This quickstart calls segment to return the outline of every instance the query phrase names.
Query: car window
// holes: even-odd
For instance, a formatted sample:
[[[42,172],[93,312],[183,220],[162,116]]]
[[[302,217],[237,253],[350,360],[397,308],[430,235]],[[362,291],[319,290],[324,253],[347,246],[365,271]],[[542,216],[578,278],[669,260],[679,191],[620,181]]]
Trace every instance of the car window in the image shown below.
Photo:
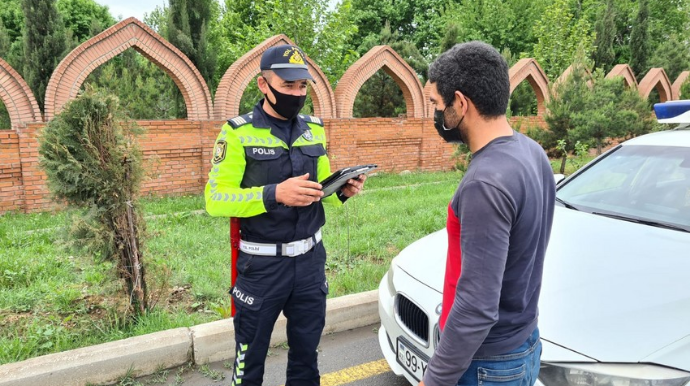
[[[661,146],[637,146],[627,145],[620,148],[597,162],[558,188],[558,198],[581,210],[631,217],[635,219],[661,222],[686,226],[690,226],[690,148]]]

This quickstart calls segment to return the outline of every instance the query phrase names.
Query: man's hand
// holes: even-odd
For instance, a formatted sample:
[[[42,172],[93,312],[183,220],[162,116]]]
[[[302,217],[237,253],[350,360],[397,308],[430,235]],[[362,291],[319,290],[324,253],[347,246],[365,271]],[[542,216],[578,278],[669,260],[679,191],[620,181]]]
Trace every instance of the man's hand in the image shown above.
[[[420,381],[419,385],[417,386],[425,386],[424,382],[422,381],[424,380]]]
[[[323,195],[320,184],[319,183],[308,180],[310,174],[308,173],[301,176],[290,178],[277,185],[276,190],[276,201],[288,206],[299,207],[307,206],[320,200]]]
[[[346,197],[351,197],[361,192],[363,188],[364,183],[367,178],[367,174],[361,174],[355,179],[349,179],[346,184],[341,189],[342,194]]]

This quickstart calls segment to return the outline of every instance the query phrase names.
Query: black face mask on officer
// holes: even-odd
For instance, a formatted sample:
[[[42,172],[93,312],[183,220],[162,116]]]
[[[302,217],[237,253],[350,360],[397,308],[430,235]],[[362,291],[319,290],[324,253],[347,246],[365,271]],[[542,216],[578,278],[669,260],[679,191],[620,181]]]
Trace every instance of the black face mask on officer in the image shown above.
[[[445,111],[451,106],[447,106],[444,110],[435,110],[434,115],[434,124],[435,128],[440,136],[448,143],[456,143],[460,144],[464,143],[461,132],[459,127],[461,123],[464,119],[465,115],[462,116],[459,121],[455,126],[451,128],[447,128],[445,125]]]
[[[265,93],[264,95],[269,104],[278,114],[287,119],[290,120],[296,117],[304,106],[306,99],[306,95],[300,96],[281,93],[275,89],[266,80],[266,83],[274,95],[277,103],[272,103]]]

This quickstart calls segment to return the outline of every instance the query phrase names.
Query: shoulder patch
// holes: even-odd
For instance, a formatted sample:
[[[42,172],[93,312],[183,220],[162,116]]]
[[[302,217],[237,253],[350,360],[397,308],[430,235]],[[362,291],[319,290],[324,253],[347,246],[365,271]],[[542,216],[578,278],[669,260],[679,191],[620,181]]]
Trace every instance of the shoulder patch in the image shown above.
[[[227,145],[226,141],[222,140],[220,140],[215,144],[213,152],[213,156],[212,163],[214,164],[218,164],[224,160],[227,152]]]
[[[233,129],[237,129],[239,127],[249,123],[252,123],[253,113],[248,113],[228,120],[228,124],[230,124]]]
[[[316,124],[322,126],[324,125],[322,120],[320,118],[313,116],[304,115],[300,114],[300,118],[302,118],[305,122],[310,123]]]

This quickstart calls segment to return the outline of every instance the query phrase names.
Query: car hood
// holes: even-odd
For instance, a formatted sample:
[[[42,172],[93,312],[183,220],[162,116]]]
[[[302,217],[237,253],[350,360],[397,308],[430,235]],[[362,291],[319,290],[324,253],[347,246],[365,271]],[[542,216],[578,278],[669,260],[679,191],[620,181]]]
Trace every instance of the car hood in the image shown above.
[[[447,251],[447,233],[445,228],[426,236],[414,242],[401,251],[399,255],[392,262],[412,277],[433,289],[442,294]]]
[[[690,270],[690,233],[676,231],[637,224],[557,207],[546,259],[540,303],[540,331],[543,338],[583,355],[605,362],[665,362],[663,349],[684,340],[687,348],[690,335],[690,286],[687,281]],[[690,371],[690,360],[681,365],[674,365]]]
[[[540,303],[540,334],[548,341],[586,357],[605,362],[657,363],[690,371],[690,359],[688,354],[680,354],[690,352],[690,286],[687,281],[690,274],[690,234],[612,219],[560,207],[556,207],[551,237],[546,257]],[[417,280],[442,293],[443,281],[447,248],[447,235],[445,228],[418,240],[403,250],[393,262]],[[544,361],[560,359],[542,357]]]

